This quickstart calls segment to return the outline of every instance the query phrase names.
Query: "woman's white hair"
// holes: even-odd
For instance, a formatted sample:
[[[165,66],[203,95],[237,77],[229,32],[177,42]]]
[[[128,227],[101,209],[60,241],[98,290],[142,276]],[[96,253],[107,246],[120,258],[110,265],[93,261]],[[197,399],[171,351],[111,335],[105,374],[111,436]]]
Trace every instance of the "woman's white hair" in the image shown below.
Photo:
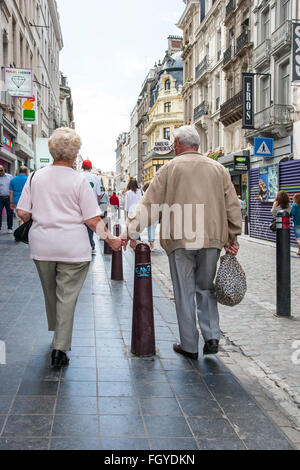
[[[195,127],[193,126],[183,126],[179,128],[174,130],[173,134],[175,139],[178,139],[180,144],[185,148],[194,148],[199,149],[200,143],[200,137]]]
[[[59,128],[54,131],[49,140],[49,149],[52,156],[55,162],[59,161],[63,161],[67,163],[71,163],[75,160],[82,145],[81,140],[79,136],[74,130],[69,128],[63,127],[64,128]]]

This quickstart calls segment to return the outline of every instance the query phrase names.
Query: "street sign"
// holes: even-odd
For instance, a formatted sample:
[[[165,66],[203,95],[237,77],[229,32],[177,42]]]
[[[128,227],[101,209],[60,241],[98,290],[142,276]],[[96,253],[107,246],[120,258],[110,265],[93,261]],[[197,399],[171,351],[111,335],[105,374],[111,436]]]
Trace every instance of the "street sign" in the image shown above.
[[[254,122],[254,78],[255,74],[251,73],[242,73],[243,93],[243,124],[242,129],[255,129]]]
[[[254,156],[257,157],[274,158],[274,139],[270,138],[260,137],[254,139]]]

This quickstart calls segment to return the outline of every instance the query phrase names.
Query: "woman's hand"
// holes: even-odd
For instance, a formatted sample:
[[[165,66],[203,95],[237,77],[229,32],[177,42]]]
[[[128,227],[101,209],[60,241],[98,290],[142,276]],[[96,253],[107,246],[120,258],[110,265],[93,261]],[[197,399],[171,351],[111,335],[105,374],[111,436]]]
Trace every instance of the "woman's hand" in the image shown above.
[[[229,242],[225,245],[225,249],[226,253],[229,253],[234,255],[235,257],[238,253],[239,249],[239,244],[237,243]]]
[[[123,244],[123,240],[119,237],[112,237],[114,238],[109,238],[106,240],[108,245],[116,252],[121,250]]]

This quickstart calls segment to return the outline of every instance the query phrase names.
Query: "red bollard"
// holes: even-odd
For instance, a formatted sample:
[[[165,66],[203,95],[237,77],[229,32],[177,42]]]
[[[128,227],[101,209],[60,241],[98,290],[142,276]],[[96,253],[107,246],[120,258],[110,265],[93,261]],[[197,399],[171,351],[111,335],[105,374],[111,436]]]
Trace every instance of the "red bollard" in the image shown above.
[[[104,255],[112,255],[113,250],[111,248],[106,242],[104,239]],[[109,229],[107,230],[111,230],[111,219],[109,218],[105,219],[107,220],[106,223],[106,227]]]
[[[122,250],[121,250],[117,252],[113,251],[112,256],[111,278],[112,281],[122,281],[124,280],[123,275],[123,261]],[[119,237],[121,233],[121,228],[118,224],[114,226],[114,235],[118,237]]]
[[[137,356],[152,356],[156,355],[153,301],[151,262],[151,254],[150,247],[146,244],[141,243],[136,246],[135,261],[135,272],[134,291],[133,312],[132,341],[131,352]]]

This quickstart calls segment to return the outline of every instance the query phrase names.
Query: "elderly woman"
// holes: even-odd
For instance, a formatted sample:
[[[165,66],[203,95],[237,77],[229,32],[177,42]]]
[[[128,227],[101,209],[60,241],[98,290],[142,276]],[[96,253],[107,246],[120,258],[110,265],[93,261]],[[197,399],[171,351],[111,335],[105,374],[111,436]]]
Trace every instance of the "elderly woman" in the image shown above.
[[[74,171],[73,166],[75,160],[81,147],[81,139],[73,130],[66,128],[56,129],[49,141],[49,149],[54,160],[53,164],[36,172],[27,182],[17,207],[18,214],[25,223],[32,217],[33,221],[29,236],[30,254],[36,265],[44,292],[49,330],[55,332],[52,346],[52,366],[59,367],[68,365],[69,359],[65,351],[71,351],[72,334],[75,309],[78,297],[87,275],[91,260],[91,253],[89,239],[85,224],[98,234],[107,239],[107,243],[115,250],[120,250],[122,243],[121,239],[114,237],[107,230],[100,216],[100,210],[91,188],[87,181],[82,174]]]

